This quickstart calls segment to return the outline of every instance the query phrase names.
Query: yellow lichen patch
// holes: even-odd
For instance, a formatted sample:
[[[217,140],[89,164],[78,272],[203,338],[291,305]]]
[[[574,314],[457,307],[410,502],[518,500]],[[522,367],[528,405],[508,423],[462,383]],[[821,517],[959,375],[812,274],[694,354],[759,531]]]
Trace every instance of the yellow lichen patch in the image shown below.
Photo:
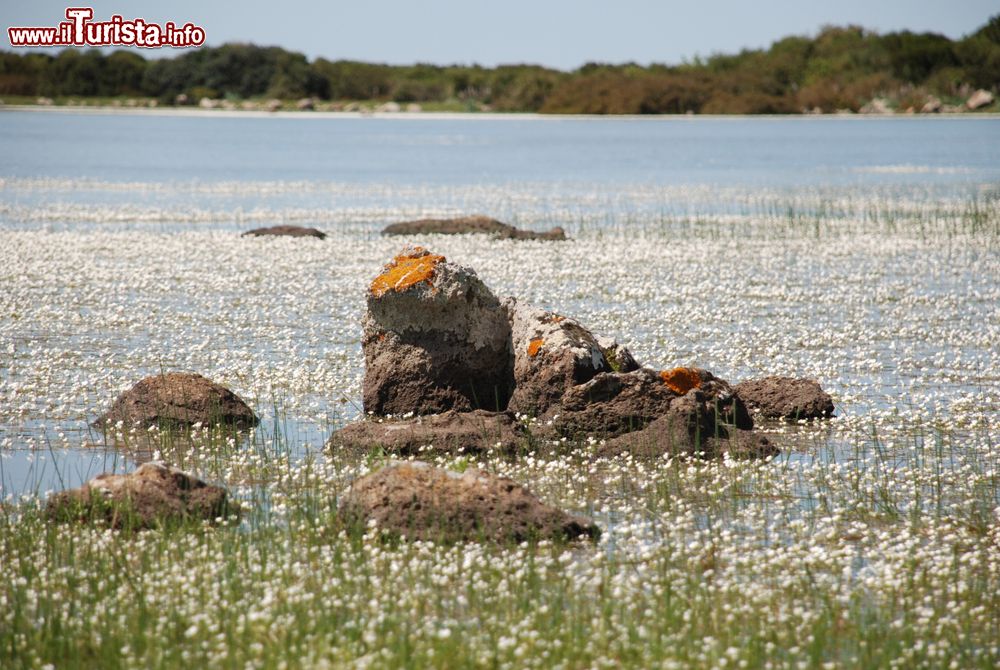
[[[534,357],[538,354],[544,343],[544,338],[533,338],[529,343],[527,348],[527,352],[530,357]]]
[[[401,292],[421,282],[429,282],[433,279],[436,265],[446,260],[444,256],[432,254],[421,247],[417,247],[411,250],[397,255],[378,277],[373,280],[370,286],[371,293],[376,297],[380,297],[391,290]]]
[[[680,395],[684,395],[692,389],[700,387],[702,381],[699,372],[693,368],[683,367],[678,367],[671,370],[660,371],[660,377],[669,388],[674,392]]]
[[[558,323],[565,320],[566,317],[556,314],[547,315],[541,319],[542,323]]]

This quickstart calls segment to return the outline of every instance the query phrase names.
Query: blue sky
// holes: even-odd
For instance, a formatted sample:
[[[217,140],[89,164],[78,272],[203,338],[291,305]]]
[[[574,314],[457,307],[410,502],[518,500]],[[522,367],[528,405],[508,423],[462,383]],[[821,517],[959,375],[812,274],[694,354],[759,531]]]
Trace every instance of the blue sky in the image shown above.
[[[107,19],[114,13],[159,23],[191,21],[206,28],[209,46],[234,41],[280,46],[305,53],[309,57],[343,58],[390,63],[476,63],[491,66],[501,63],[536,63],[569,70],[589,61],[675,64],[695,56],[768,46],[772,41],[790,34],[813,35],[823,24],[856,24],[883,32],[893,30],[934,31],[956,38],[975,30],[1000,10],[997,0],[955,0],[948,2],[920,0],[843,0],[835,3],[806,0],[703,0],[699,1],[597,0],[372,0],[309,2],[303,0],[243,1],[186,0],[171,2],[148,0],[94,2],[95,19]],[[55,25],[62,19],[67,3],[48,0],[0,0],[0,18],[4,29],[3,46],[10,49],[5,29],[10,26]],[[169,49],[143,55],[173,55]]]

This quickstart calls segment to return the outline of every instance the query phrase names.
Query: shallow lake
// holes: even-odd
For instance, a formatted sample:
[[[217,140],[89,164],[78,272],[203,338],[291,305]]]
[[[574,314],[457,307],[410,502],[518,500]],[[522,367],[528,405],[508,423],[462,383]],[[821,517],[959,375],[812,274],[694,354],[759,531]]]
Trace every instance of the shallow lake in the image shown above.
[[[998,406],[1000,303],[997,207],[1000,190],[1000,118],[714,118],[608,119],[507,116],[393,116],[122,113],[2,111],[0,117],[0,465],[3,498],[73,485],[103,470],[129,468],[132,461],[97,446],[102,438],[85,427],[120,392],[142,377],[166,368],[199,371],[234,388],[265,418],[256,441],[280,435],[296,455],[320,447],[330,430],[360,413],[360,326],[366,283],[405,241],[420,241],[475,269],[499,295],[518,295],[571,315],[627,343],[641,362],[654,366],[698,364],[735,381],[757,374],[784,373],[817,377],[836,397],[840,416],[831,428],[802,428],[803,440],[838,446],[863,424],[889,430],[900,413],[966,430]],[[562,225],[575,240],[566,244],[500,242],[476,238],[382,239],[382,226],[408,217],[484,213],[531,229]],[[276,222],[316,226],[331,234],[325,242],[240,239],[236,231]]]

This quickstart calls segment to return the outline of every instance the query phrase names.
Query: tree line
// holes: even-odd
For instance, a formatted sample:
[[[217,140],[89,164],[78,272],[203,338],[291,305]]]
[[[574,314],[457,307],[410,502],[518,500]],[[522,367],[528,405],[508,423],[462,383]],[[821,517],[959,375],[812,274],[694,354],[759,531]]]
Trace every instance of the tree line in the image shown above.
[[[402,66],[319,58],[310,62],[304,55],[276,47],[234,44],[188,51],[173,58],[147,59],[134,52],[66,49],[57,54],[0,52],[0,96],[97,97],[149,97],[166,104],[205,98],[239,100],[267,98],[465,104],[471,109],[560,113],[624,114],[700,113],[797,113],[801,111],[857,110],[875,97],[884,97],[900,110],[920,106],[931,97],[958,102],[973,89],[996,90],[1000,82],[1000,13],[975,32],[957,41],[936,33],[893,32],[882,35],[856,26],[823,28],[815,37],[786,37],[767,48],[715,55],[674,66],[590,63],[570,72],[532,65],[473,66],[421,64]]]

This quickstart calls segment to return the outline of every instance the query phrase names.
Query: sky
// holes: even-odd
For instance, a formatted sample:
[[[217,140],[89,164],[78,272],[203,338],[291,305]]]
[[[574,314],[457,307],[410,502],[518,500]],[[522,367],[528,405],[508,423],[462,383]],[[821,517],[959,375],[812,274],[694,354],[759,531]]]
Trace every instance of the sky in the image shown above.
[[[713,53],[733,53],[745,48],[763,48],[787,35],[815,35],[821,26],[854,24],[881,32],[900,30],[939,32],[954,39],[974,31],[1000,10],[998,0],[847,0],[818,2],[814,0],[546,0],[370,0],[311,2],[303,0],[245,1],[215,0],[135,0],[112,2],[93,1],[95,20],[107,20],[114,14],[156,22],[194,23],[206,29],[208,46],[238,41],[280,46],[309,56],[401,64],[415,63],[496,65],[530,63],[570,70],[587,62],[676,64]],[[0,46],[10,49],[5,28],[12,26],[54,26],[64,19],[66,0],[0,0],[0,21],[4,29]],[[173,56],[173,49],[143,50],[145,56]]]

